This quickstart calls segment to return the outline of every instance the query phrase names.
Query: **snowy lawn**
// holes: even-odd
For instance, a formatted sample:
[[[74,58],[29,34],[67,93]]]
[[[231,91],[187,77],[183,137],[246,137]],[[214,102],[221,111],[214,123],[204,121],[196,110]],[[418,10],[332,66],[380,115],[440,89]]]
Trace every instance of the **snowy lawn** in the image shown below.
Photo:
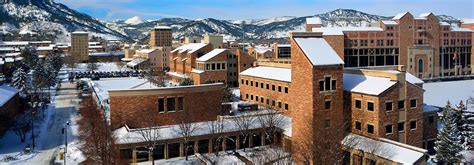
[[[464,104],[469,97],[474,97],[474,80],[463,80],[459,81],[439,82],[429,83],[425,83],[422,88],[425,89],[424,98],[424,103],[440,107],[444,107],[447,103],[448,99],[452,104],[458,104],[462,100]],[[474,103],[469,103],[472,111],[474,109]]]
[[[32,135],[30,130],[27,135],[24,143],[20,143],[19,137],[10,129],[0,140],[0,162],[6,162],[11,163],[20,162],[31,158],[35,156],[39,151],[34,151],[30,153],[23,153],[26,146],[32,147]],[[35,136],[36,149],[42,148],[43,144],[42,142],[46,141],[45,136],[47,131],[46,131],[48,124],[50,121],[51,117],[54,113],[54,105],[49,105],[44,111],[45,118],[41,119],[40,123],[36,122],[35,125],[36,125],[34,130]],[[13,158],[13,160],[4,160],[9,157]]]
[[[160,160],[156,160],[155,163],[155,164],[162,165],[199,165],[203,163],[195,156],[190,156],[189,155],[188,160],[187,162],[184,157],[173,158],[165,160],[165,159]],[[145,161],[147,162],[142,162],[136,164],[138,165],[149,165],[152,163],[149,161]]]
[[[112,62],[108,62],[106,63],[95,63],[99,66],[98,67],[96,71],[97,72],[109,72],[120,71],[124,71],[131,70],[126,67],[121,68],[116,65],[116,63]],[[85,63],[78,63],[73,70],[76,72],[83,72],[88,71],[87,66],[89,64]],[[71,68],[67,67],[63,67],[63,70],[71,71]]]

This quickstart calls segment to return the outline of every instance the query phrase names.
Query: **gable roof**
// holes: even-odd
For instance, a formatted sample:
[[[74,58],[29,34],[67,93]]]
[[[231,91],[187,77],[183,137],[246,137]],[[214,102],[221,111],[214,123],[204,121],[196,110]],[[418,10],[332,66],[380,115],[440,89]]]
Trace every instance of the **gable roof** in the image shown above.
[[[400,19],[407,14],[409,13],[407,12],[402,12],[404,13],[400,13],[396,15],[391,19],[393,20],[399,20]]]
[[[334,50],[325,40],[324,38],[294,38],[295,42],[297,43],[303,52],[314,66],[333,65],[339,65],[344,64],[344,62]]]
[[[263,66],[259,66],[259,67],[250,68],[240,73],[240,75],[256,77],[265,79],[269,79],[287,82],[291,82],[291,69],[286,68],[268,67]]]
[[[207,61],[222,53],[223,52],[227,50],[225,49],[215,49],[197,59],[197,61]]]
[[[419,15],[419,17],[424,18],[428,17],[428,16],[433,13],[430,12],[428,13],[423,13]]]
[[[18,93],[18,90],[12,87],[5,85],[0,85],[0,107],[4,106],[4,105]]]
[[[171,53],[173,53],[177,51],[179,52],[177,53],[182,53],[186,51],[190,52],[188,53],[193,53],[198,50],[208,45],[209,44],[199,43],[188,43],[190,44],[186,44],[179,47],[171,51]]]
[[[343,89],[346,91],[371,95],[379,95],[390,88],[397,83],[396,81],[392,81],[388,78],[382,77],[378,77],[370,76],[355,74],[349,74],[345,73],[343,76]]]

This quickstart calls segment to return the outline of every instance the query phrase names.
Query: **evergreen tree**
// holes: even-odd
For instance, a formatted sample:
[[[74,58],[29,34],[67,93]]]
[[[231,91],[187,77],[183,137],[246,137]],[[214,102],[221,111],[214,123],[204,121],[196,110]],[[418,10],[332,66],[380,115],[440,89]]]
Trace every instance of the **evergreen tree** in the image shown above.
[[[36,89],[40,89],[46,87],[48,84],[48,79],[49,77],[47,76],[48,74],[45,70],[43,66],[44,62],[39,61],[41,62],[36,63],[38,64],[34,67],[34,70],[32,74],[32,83],[34,88]]]
[[[180,83],[179,85],[181,86],[185,86],[194,85],[194,83],[193,79],[189,78],[184,78]]]
[[[28,89],[28,76],[24,69],[21,67],[20,67],[16,69],[13,75],[12,86],[17,89],[19,90],[20,96],[24,97],[27,95]]]
[[[461,141],[465,148],[465,150],[469,149],[470,147],[470,141],[472,137],[472,132],[471,134],[472,127],[470,127],[468,120],[470,118],[474,115],[473,114],[467,110],[467,108],[463,102],[461,100],[458,106],[456,106],[455,115],[456,123],[461,136]]]
[[[21,51],[21,57],[23,57],[23,62],[25,63],[24,68],[27,73],[30,69],[34,69],[31,67],[36,66],[36,64],[39,60],[38,55],[37,57],[36,49],[31,48],[27,48]]]
[[[435,143],[435,147],[436,152],[437,152],[435,156],[438,161],[449,163],[455,163],[460,161],[464,157],[461,153],[464,148],[461,142],[461,136],[456,124],[455,120],[453,117],[453,109],[449,101],[442,113],[443,117],[442,120],[443,128],[438,132],[437,139]]]

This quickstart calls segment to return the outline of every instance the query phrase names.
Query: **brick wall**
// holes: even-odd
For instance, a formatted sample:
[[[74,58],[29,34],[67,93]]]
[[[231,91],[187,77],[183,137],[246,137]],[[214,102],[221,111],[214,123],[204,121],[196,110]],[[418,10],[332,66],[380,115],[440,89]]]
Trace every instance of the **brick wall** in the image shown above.
[[[218,85],[218,87],[213,87],[212,89],[204,90],[196,90],[192,88],[204,88],[202,87],[186,87],[186,89],[173,89],[155,92],[148,94],[137,94],[132,91],[125,91],[120,94],[115,94],[111,91],[110,98],[110,116],[112,128],[115,129],[127,124],[131,128],[137,128],[151,126],[173,125],[177,123],[176,119],[180,117],[184,114],[190,118],[189,122],[197,122],[215,120],[218,113],[221,109],[220,101],[222,97],[222,85]],[[183,97],[184,101],[184,111],[166,112],[167,102],[164,103],[165,111],[164,113],[158,112],[158,98],[170,98],[172,97]],[[141,119],[150,114],[157,118],[157,123],[154,124],[146,123]],[[175,109],[177,109],[177,99],[175,99]],[[147,113],[151,111],[156,113]]]

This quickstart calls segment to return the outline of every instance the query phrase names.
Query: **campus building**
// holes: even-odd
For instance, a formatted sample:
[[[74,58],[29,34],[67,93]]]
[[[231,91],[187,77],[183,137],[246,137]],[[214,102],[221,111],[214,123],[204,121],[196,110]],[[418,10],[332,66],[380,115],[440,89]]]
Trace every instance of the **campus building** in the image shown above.
[[[172,28],[167,26],[156,26],[150,30],[150,41],[149,45],[151,48],[158,47],[171,47],[172,45]]]
[[[89,52],[89,35],[87,32],[81,31],[76,31],[71,33],[71,46],[70,55],[78,57],[78,59],[82,61],[86,61],[88,60]]]
[[[415,18],[410,12],[406,12],[395,15],[391,20],[384,20],[374,23],[369,27],[321,27],[321,21],[317,21],[317,18],[311,18],[307,19],[306,31],[321,33],[326,40],[335,50],[344,61],[346,67],[390,66],[391,65],[405,65],[408,72],[422,79],[448,78],[471,75],[473,63],[472,53],[472,30],[468,28],[470,25],[461,25],[461,28],[453,27],[448,23],[439,21],[437,17],[432,13],[425,13]]]

